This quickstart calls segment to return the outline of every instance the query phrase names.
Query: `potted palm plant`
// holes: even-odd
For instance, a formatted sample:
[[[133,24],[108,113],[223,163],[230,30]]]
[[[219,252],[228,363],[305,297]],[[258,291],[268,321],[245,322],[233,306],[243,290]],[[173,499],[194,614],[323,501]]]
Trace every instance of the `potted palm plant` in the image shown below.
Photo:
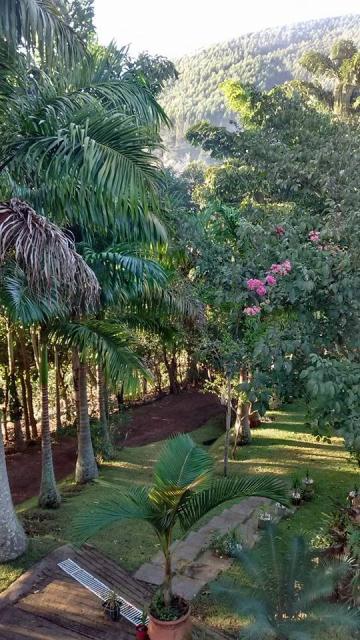
[[[298,478],[295,478],[293,481],[291,496],[291,501],[293,505],[298,506],[301,504],[301,488],[300,483]]]
[[[276,501],[286,502],[286,488],[281,479],[268,474],[251,477],[238,477],[214,478],[214,461],[210,454],[203,448],[195,444],[190,435],[179,435],[166,441],[154,470],[152,487],[131,487],[126,493],[114,486],[109,498],[96,505],[90,505],[78,515],[73,527],[81,539],[86,539],[106,526],[129,519],[135,519],[147,522],[152,526],[164,555],[164,581],[161,589],[150,605],[148,633],[150,640],[184,640],[191,637],[190,604],[173,593],[172,582],[173,575],[171,549],[175,525],[179,524],[184,533],[213,508],[232,499],[253,496],[267,497]]]
[[[112,591],[105,600],[102,604],[103,607],[108,616],[114,621],[118,621],[121,616],[121,611],[122,603],[115,591]]]
[[[287,542],[276,534],[273,527],[269,527],[266,533],[268,540],[267,548],[271,550],[266,557],[255,549],[244,549],[236,556],[248,578],[239,582],[226,577],[215,583],[212,590],[214,597],[230,610],[249,622],[241,628],[241,640],[265,639],[280,640],[300,639],[333,638],[334,628],[348,631],[343,635],[351,639],[351,634],[359,629],[360,616],[357,607],[352,608],[346,603],[336,603],[332,601],[339,583],[349,572],[349,561],[321,559],[316,551],[311,549],[303,538],[295,537]]]
[[[304,501],[311,501],[314,496],[315,492],[314,487],[314,482],[313,478],[311,478],[309,474],[309,470],[307,469],[305,478],[302,479],[302,497]]]

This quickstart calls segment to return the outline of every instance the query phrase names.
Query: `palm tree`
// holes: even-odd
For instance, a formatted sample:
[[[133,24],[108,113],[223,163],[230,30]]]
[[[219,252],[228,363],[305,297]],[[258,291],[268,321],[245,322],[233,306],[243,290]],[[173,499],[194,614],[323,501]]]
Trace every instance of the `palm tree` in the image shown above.
[[[329,56],[317,51],[308,51],[302,57],[300,62],[305,69],[319,79],[327,77],[335,81],[336,84],[334,92],[334,111],[339,114],[343,113],[346,114],[350,113],[353,108],[354,99],[360,95],[360,53],[352,40],[339,40],[333,46]]]
[[[267,531],[267,546],[270,551],[268,563],[256,550],[241,550],[237,558],[246,572],[250,586],[246,587],[229,579],[223,579],[213,587],[214,596],[230,610],[252,620],[241,631],[241,639],[246,640],[312,640],[319,637],[320,632],[329,632],[329,638],[336,627],[347,628],[350,632],[359,628],[359,613],[343,605],[330,602],[339,581],[349,570],[349,565],[345,562],[329,562],[317,557],[319,553],[311,549],[302,537],[295,537],[286,544],[282,538],[275,535],[274,527],[269,527]]]
[[[175,524],[179,523],[185,533],[207,513],[215,507],[231,499],[252,496],[261,496],[285,502],[286,491],[282,481],[269,475],[243,478],[236,477],[213,479],[214,463],[212,457],[203,449],[195,444],[189,435],[181,435],[170,439],[166,442],[154,469],[153,483],[151,487],[134,487],[125,492],[113,485],[108,486],[111,497],[103,500],[96,506],[91,505],[77,517],[74,526],[79,537],[85,539],[107,526],[128,519],[138,519],[151,525],[163,551],[165,560],[165,574],[163,592],[165,606],[170,605],[172,598],[172,583],[171,548]]]

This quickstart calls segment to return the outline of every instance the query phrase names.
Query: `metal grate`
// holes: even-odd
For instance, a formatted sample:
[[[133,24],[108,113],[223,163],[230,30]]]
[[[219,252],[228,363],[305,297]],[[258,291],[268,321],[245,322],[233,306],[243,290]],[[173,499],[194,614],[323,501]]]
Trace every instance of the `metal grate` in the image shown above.
[[[66,573],[102,600],[105,601],[112,592],[112,590],[77,564],[72,559],[67,559],[59,563],[58,566]],[[121,609],[121,615],[135,626],[141,624],[142,612],[126,600],[120,596],[118,596],[119,600],[122,604]]]

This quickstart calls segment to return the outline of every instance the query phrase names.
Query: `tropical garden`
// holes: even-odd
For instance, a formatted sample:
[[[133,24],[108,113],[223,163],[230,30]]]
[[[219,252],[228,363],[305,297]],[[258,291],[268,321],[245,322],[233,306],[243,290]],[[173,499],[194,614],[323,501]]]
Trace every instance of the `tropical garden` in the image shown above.
[[[0,587],[2,591],[54,549],[68,542],[77,547],[87,541],[130,573],[139,570],[159,552],[163,569],[159,584],[133,637],[172,640],[199,637],[190,620],[205,622],[202,638],[212,637],[212,628],[230,638],[287,640],[335,637],[342,640],[358,637],[360,625],[360,447],[359,274],[360,53],[353,40],[334,40],[330,51],[307,50],[298,61],[307,79],[290,80],[267,91],[241,77],[225,77],[218,88],[234,118],[225,127],[193,118],[186,133],[187,142],[207,155],[209,163],[191,162],[179,172],[164,162],[173,124],[164,107],[164,90],[176,85],[179,75],[174,62],[144,52],[135,58],[114,43],[104,48],[97,40],[92,0],[3,0],[0,17]],[[207,525],[213,536],[198,553],[229,562],[206,579],[191,602],[177,591],[181,576],[175,546],[202,535]],[[217,530],[215,525],[230,508],[236,527]],[[186,573],[196,578],[195,554]]]

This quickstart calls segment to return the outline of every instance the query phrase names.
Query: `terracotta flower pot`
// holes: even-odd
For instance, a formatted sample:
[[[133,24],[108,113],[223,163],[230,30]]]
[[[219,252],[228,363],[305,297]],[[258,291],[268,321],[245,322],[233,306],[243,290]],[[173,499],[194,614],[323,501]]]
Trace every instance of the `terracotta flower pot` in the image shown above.
[[[149,618],[148,633],[150,640],[191,640],[192,634],[192,625],[190,615],[190,607],[188,612],[179,619],[172,621],[161,621],[155,618],[150,613]]]

